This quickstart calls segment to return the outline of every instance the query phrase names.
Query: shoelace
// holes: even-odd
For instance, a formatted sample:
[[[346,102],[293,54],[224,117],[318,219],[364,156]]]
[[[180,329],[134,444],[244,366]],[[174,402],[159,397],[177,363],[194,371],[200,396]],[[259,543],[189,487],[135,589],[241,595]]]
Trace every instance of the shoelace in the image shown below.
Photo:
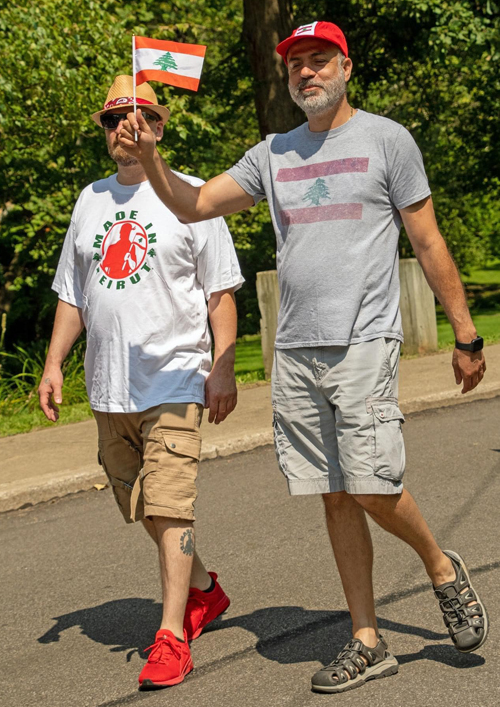
[[[440,602],[443,611],[451,617],[454,616],[456,620],[458,625],[462,624],[466,619],[466,615],[460,595],[457,592],[455,597],[449,597],[445,600]]]
[[[152,651],[148,657],[148,662],[157,663],[167,662],[168,657],[173,656],[179,660],[182,657],[180,652],[168,638],[166,639],[160,639],[144,650],[146,651]]]

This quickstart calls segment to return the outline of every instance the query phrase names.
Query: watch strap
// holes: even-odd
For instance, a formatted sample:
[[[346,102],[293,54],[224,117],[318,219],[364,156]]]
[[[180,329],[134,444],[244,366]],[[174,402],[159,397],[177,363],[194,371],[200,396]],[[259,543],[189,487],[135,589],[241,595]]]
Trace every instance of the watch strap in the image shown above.
[[[484,343],[483,338],[479,336],[475,338],[469,343],[460,342],[455,339],[455,347],[460,350],[464,350],[472,352],[476,352],[482,350]]]

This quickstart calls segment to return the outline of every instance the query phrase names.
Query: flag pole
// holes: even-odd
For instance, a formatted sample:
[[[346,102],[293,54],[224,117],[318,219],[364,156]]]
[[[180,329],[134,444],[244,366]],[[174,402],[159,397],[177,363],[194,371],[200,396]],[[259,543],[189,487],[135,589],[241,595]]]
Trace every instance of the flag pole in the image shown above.
[[[133,74],[133,94],[134,112],[134,116],[136,113],[136,66],[135,43],[135,34],[132,37],[132,52]],[[134,139],[137,143],[138,136],[137,135],[137,131],[134,131]]]

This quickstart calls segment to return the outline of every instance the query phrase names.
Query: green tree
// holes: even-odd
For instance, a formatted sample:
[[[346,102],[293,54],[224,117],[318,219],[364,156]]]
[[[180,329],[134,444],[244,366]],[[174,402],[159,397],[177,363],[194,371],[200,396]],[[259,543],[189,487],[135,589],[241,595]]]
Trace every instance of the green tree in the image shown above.
[[[170,52],[166,52],[165,54],[160,57],[155,61],[153,65],[158,65],[162,71],[168,71],[172,69],[178,69],[177,65],[175,61]]]
[[[331,198],[325,180],[318,178],[314,183],[309,189],[305,195],[302,200],[305,201],[310,201],[312,205],[318,206],[321,199],[327,199]]]
[[[140,0],[133,6],[113,0],[97,3],[92,0],[42,0],[28,13],[15,2],[0,6],[0,145],[0,312],[8,312],[6,346],[49,337],[56,298],[50,286],[77,195],[88,183],[112,174],[117,169],[107,154],[103,133],[90,118],[92,112],[101,108],[114,75],[131,72],[130,35],[209,45],[199,94],[154,83],[159,101],[171,108],[171,117],[165,129],[162,152],[177,170],[207,179],[227,168],[260,138],[252,101],[252,85],[242,39],[243,18],[239,0],[209,0],[179,0],[174,7],[169,3]],[[258,307],[246,304],[244,292],[239,296],[242,321],[248,332],[258,329]],[[246,224],[242,231],[243,249],[247,249]],[[254,279],[254,269],[244,273],[250,284]],[[273,267],[273,259],[261,261],[266,268]],[[238,248],[241,234],[233,233]]]
[[[272,48],[293,27],[311,20],[311,3],[295,0],[291,17],[291,1],[179,0],[173,5],[162,0],[138,0],[134,4],[110,0],[40,0],[27,11],[19,2],[0,5],[0,312],[8,312],[5,346],[49,337],[56,298],[49,288],[75,201],[82,187],[116,171],[105,149],[103,132],[91,121],[90,114],[102,106],[114,75],[131,72],[131,34],[208,45],[200,91],[196,93],[154,84],[159,100],[172,109],[161,151],[177,170],[207,179],[227,169],[268,131],[286,130],[295,125],[294,108],[286,89],[286,70]],[[423,153],[441,228],[462,271],[500,252],[498,232],[500,113],[500,17],[497,0],[316,0],[314,17],[337,22],[346,32],[355,71],[348,90],[353,105],[401,122],[413,133]],[[274,267],[275,240],[266,203],[259,204],[256,208],[227,218],[247,284],[237,293],[240,334],[258,331],[260,319],[255,291],[255,272]],[[412,254],[408,241],[401,240],[402,255]]]

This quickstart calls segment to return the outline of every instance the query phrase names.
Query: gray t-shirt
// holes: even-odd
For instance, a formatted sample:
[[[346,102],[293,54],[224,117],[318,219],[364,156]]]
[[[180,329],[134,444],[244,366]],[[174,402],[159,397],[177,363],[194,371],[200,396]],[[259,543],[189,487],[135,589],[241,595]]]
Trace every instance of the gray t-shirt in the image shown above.
[[[384,336],[403,340],[399,304],[398,241],[401,224],[400,210],[428,196],[430,192],[421,154],[413,138],[405,128],[389,119],[359,110],[348,122],[338,128],[324,132],[310,132],[307,123],[288,133],[271,135],[246,153],[227,173],[257,202],[267,197],[277,240],[277,264],[281,299],[276,346],[280,348],[345,345]]]

